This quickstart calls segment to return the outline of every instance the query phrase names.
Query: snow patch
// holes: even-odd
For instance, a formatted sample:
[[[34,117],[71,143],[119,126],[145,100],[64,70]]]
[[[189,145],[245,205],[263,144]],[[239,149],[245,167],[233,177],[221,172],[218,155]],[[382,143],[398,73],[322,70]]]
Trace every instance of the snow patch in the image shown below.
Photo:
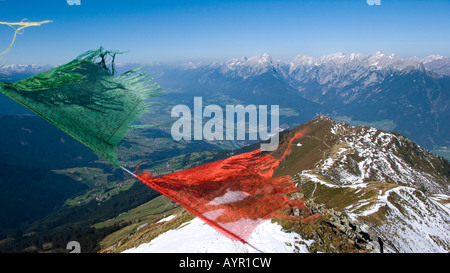
[[[171,230],[160,235],[148,243],[141,244],[137,247],[126,250],[123,253],[259,253],[249,245],[229,239],[208,225],[198,218],[196,218],[177,230]],[[308,253],[307,247],[315,241],[313,240],[305,240],[301,238],[299,234],[291,232],[287,233],[283,231],[281,226],[266,219],[259,225],[255,229],[249,238],[248,242],[263,252],[268,253],[292,253],[296,250],[302,253]]]
[[[227,192],[223,195],[215,198],[206,205],[219,205],[241,201],[248,197],[249,195],[250,194],[242,191],[232,191],[229,189],[227,189]]]
[[[169,216],[164,218],[158,221],[157,223],[165,222],[169,221],[178,216],[179,215],[171,215]]]

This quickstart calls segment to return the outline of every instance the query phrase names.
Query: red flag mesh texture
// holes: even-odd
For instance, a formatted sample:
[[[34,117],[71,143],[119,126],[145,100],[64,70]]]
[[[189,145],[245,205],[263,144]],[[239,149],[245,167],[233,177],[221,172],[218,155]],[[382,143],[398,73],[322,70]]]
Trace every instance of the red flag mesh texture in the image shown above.
[[[137,177],[144,183],[168,197],[230,238],[245,243],[255,227],[264,220],[269,219],[276,215],[280,215],[279,211],[288,205],[303,206],[302,201],[289,201],[285,194],[299,190],[294,184],[289,176],[272,178],[274,170],[285,157],[289,154],[291,145],[293,140],[303,136],[305,130],[301,130],[291,139],[282,157],[277,159],[270,155],[262,155],[260,148],[255,151],[233,156],[226,159],[160,177],[153,177],[150,172],[145,171]]]

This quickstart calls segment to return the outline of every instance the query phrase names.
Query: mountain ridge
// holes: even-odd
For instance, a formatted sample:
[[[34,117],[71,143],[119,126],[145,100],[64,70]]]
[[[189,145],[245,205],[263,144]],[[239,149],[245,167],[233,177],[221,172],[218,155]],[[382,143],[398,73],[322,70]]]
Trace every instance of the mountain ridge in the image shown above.
[[[351,53],[346,53],[340,52],[316,57],[300,54],[294,56],[291,60],[287,59],[276,59],[272,57],[266,52],[262,54],[249,57],[245,56],[230,59],[222,62],[218,61],[186,62],[180,65],[187,69],[195,69],[202,66],[206,66],[215,67],[225,65],[230,68],[238,66],[253,66],[257,64],[264,65],[289,64],[292,70],[299,66],[307,65],[310,66],[312,65],[317,66],[332,61],[336,64],[344,64],[355,60],[362,61],[363,64],[380,68],[385,68],[388,66],[399,69],[403,69],[409,66],[417,66],[421,63],[425,65],[425,68],[438,74],[450,75],[450,58],[440,55],[432,55],[422,58],[415,57],[406,58],[402,58],[398,55],[394,53],[386,54],[379,50],[369,55],[355,52]],[[24,73],[38,73],[56,67],[52,65],[23,64],[5,64],[0,66],[0,76]],[[126,63],[116,64],[119,67],[131,65]]]

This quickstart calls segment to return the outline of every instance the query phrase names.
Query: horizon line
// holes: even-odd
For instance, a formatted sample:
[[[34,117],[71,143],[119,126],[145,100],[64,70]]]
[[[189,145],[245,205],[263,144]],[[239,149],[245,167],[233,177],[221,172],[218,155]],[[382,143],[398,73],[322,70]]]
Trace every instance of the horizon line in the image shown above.
[[[338,52],[317,56],[301,54],[302,53],[297,54],[292,57],[288,58],[282,58],[272,57],[271,53],[263,52],[262,54],[250,56],[244,55],[239,56],[241,57],[234,57],[220,60],[220,58],[184,58],[186,59],[181,58],[177,60],[156,61],[148,62],[138,62],[134,61],[122,62],[115,62],[115,65],[119,66],[133,64],[145,65],[178,64],[180,65],[192,63],[199,64],[224,63],[228,61],[240,59],[251,59],[251,58],[267,56],[271,59],[276,61],[285,62],[291,62],[295,60],[298,56],[306,57],[314,59],[319,59],[335,55],[345,55],[345,56],[354,54],[361,55],[364,57],[369,57],[374,55],[378,53],[385,55],[396,56],[403,60],[407,60],[416,59],[422,61],[428,58],[433,57],[441,57],[444,59],[450,59],[450,57],[445,55],[437,54],[431,54],[421,58],[416,56],[407,57],[403,57],[397,53],[385,53],[381,50],[377,50],[370,54],[366,54],[358,52]],[[0,62],[0,67],[15,65],[18,66],[27,66],[31,65],[42,66],[59,66],[65,64],[66,62],[55,64],[48,63],[46,64],[26,63],[17,63],[1,64]],[[76,57],[72,58],[75,59]]]

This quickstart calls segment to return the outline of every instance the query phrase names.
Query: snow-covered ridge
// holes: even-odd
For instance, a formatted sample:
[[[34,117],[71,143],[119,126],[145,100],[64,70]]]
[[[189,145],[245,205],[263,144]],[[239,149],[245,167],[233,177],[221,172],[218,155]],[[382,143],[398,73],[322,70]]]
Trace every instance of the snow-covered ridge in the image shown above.
[[[314,168],[300,172],[294,176],[300,188],[306,184],[313,189],[308,196],[320,200],[333,200],[327,205],[344,212],[354,220],[362,222],[375,229],[385,244],[385,252],[448,252],[450,248],[450,211],[448,206],[450,198],[450,185],[447,177],[439,172],[439,159],[429,152],[400,135],[389,133],[369,127],[355,127],[331,121],[330,132],[323,138],[334,139],[334,144],[316,164]],[[338,195],[332,199],[333,194]]]
[[[47,65],[27,64],[11,64],[9,65],[0,65],[0,75],[10,75],[24,73],[33,74],[43,72],[53,68],[53,66]]]
[[[204,63],[191,63],[184,65],[185,69],[195,69],[208,67],[218,69],[223,73],[235,72],[241,70],[245,70],[245,72],[241,71],[238,75],[247,77],[251,75],[255,75],[266,72],[270,69],[274,69],[283,74],[294,74],[300,71],[309,70],[319,67],[331,69],[338,69],[346,71],[353,69],[357,69],[384,70],[388,69],[397,70],[403,70],[409,68],[413,68],[420,69],[422,65],[426,70],[434,72],[439,74],[450,75],[450,58],[438,55],[433,55],[420,59],[416,57],[407,58],[407,59],[402,58],[396,54],[386,54],[380,51],[377,51],[370,55],[364,55],[360,53],[335,53],[319,57],[315,57],[303,55],[297,55],[291,60],[284,60],[272,58],[267,52],[259,56],[235,58],[224,62]]]
[[[219,71],[223,74],[227,74],[244,78],[261,74],[272,70],[282,75],[299,79],[303,76],[299,75],[305,72],[319,69],[324,72],[315,72],[319,74],[329,74],[342,75],[351,72],[359,74],[369,71],[388,70],[403,70],[409,68],[419,69],[423,66],[427,70],[440,75],[446,75],[450,76],[450,58],[438,55],[433,55],[420,59],[416,57],[412,57],[407,59],[402,58],[396,54],[386,54],[380,51],[377,51],[370,55],[366,55],[359,53],[336,53],[318,57],[307,56],[299,54],[290,60],[282,60],[271,57],[267,52],[257,56],[234,58],[227,61],[219,62],[189,62],[182,65],[182,68],[186,70],[209,69],[214,69]],[[25,64],[12,64],[8,65],[0,65],[0,74],[9,75],[16,73],[39,73],[50,69],[53,67],[48,65]]]
[[[414,145],[416,152],[422,155],[421,160],[426,168],[433,169],[434,165],[430,160],[435,156],[419,146],[417,146],[406,138],[369,127],[353,127],[340,123],[332,123],[331,132],[339,137],[339,150],[320,162],[318,164],[318,170],[323,176],[327,177],[336,184],[341,185],[347,185],[358,184],[370,181],[384,181],[426,190],[427,192],[437,194],[450,194],[450,187],[446,181],[446,177],[431,174],[416,167],[412,167],[412,163],[399,156],[407,150],[407,146]],[[356,162],[355,158],[360,158]]]

